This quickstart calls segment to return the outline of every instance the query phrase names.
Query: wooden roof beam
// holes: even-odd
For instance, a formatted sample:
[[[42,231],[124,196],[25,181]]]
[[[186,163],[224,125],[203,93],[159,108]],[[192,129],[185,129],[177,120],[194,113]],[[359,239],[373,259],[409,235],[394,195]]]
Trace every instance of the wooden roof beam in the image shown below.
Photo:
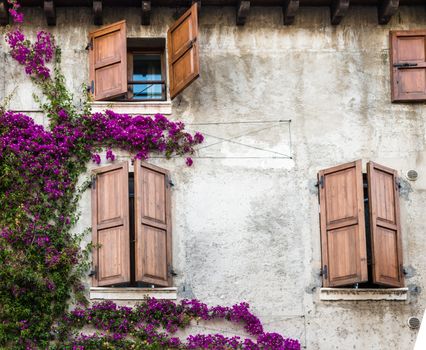
[[[0,25],[6,25],[9,23],[9,19],[8,4],[6,0],[0,0]]]
[[[242,0],[240,0],[238,4],[237,11],[237,16],[236,21],[237,25],[244,25],[245,23],[250,10],[250,1]]]
[[[331,20],[331,24],[336,25],[340,24],[340,23],[343,18],[347,14],[350,2],[350,0],[333,0],[331,6],[330,10]]]
[[[399,5],[399,0],[382,0],[378,7],[378,20],[379,24],[387,24],[390,20],[393,15],[395,15],[398,9]]]
[[[44,0],[43,5],[44,10],[46,17],[47,23],[49,26],[53,26],[56,25],[56,8],[54,0]]]
[[[97,25],[102,25],[103,23],[103,5],[102,0],[93,0],[93,8],[94,24]]]
[[[141,24],[144,25],[148,25],[150,24],[151,6],[151,1],[146,0],[142,0],[141,17]]]
[[[286,0],[285,4],[283,8],[283,21],[285,25],[288,25],[293,24],[295,16],[299,8],[299,0]]]

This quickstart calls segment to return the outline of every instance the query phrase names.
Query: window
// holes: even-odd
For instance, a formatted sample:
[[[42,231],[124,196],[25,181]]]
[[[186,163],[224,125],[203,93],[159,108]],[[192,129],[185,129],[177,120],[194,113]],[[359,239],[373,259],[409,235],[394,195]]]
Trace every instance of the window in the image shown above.
[[[403,277],[401,235],[399,215],[399,201],[396,171],[372,162],[367,163],[367,173],[363,182],[362,161],[353,162],[320,171],[318,177],[320,212],[321,242],[323,286],[328,287],[349,286],[353,285],[357,287],[374,286],[403,287]]]
[[[133,38],[127,38],[127,32],[126,21],[120,21],[90,33],[89,56],[90,90],[94,100],[129,100],[136,101],[163,100],[167,99],[165,58],[165,39]],[[197,6],[195,2],[170,28],[167,35],[169,92],[172,99],[179,94],[199,76],[198,22]],[[162,41],[162,45],[157,44]]]
[[[93,171],[92,198],[92,240],[94,245],[93,254],[93,267],[94,273],[92,280],[92,286],[171,286],[171,243],[170,196],[169,176],[167,170],[139,161],[135,161],[135,170],[133,174],[129,174],[127,162],[98,168]]]
[[[390,31],[390,52],[391,74],[391,80],[392,102],[426,101],[426,30],[412,30],[408,31]]]
[[[128,99],[139,100],[166,100],[165,87],[165,82],[163,64],[163,52],[152,52],[134,51],[128,53],[128,82],[129,86],[127,96]]]

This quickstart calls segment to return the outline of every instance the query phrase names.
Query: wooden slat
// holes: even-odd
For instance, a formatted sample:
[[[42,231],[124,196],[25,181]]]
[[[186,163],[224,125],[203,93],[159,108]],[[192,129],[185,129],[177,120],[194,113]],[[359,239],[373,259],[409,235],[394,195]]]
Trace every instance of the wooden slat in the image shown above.
[[[364,210],[362,172],[362,165],[360,160],[320,171],[318,175],[319,181],[320,215],[322,258],[323,273],[323,283],[325,287],[348,285],[368,280]]]
[[[88,35],[91,45],[89,57],[89,72],[90,80],[93,81],[94,87],[93,95],[95,100],[105,100],[120,96],[127,92],[127,54],[126,31],[126,21],[120,21],[92,32]]]
[[[8,4],[6,0],[0,0],[0,25],[6,25],[9,23],[9,19]]]
[[[170,213],[170,186],[168,182],[168,172],[164,169],[137,160],[135,163],[135,241],[135,262],[136,282],[140,282],[152,284],[160,286],[170,286],[172,282],[171,275],[168,268],[171,268],[172,254],[171,220]]]
[[[286,0],[285,4],[283,8],[283,22],[285,25],[289,25],[293,24],[295,16],[299,8],[299,0]]]
[[[369,162],[367,166],[369,194],[370,220],[373,276],[373,282],[379,284],[392,287],[402,287],[404,283],[402,259],[402,244],[400,222],[399,195],[397,185],[397,171],[375,163]]]
[[[383,0],[379,3],[378,8],[378,20],[379,24],[387,24],[390,20],[393,15],[395,15],[398,10],[399,4],[399,0]]]
[[[44,0],[43,2],[43,6],[47,22],[48,25],[51,26],[56,25],[56,10],[55,1],[53,0]]]
[[[102,25],[103,23],[103,5],[102,0],[93,0],[93,6],[94,24],[97,25]]]
[[[237,7],[237,12],[236,21],[237,25],[244,25],[245,23],[250,10],[250,1],[240,0]]]
[[[392,102],[426,101],[426,30],[411,30],[407,31],[390,31],[390,49],[391,93]]]
[[[141,24],[144,25],[148,25],[150,24],[151,8],[151,1],[145,0],[142,1],[141,14]]]
[[[94,245],[93,254],[93,264],[97,272],[92,281],[93,286],[108,286],[130,282],[130,252],[129,211],[128,162],[103,167],[92,170],[96,180],[92,189],[92,240]]]
[[[200,70],[199,63],[198,25],[198,14],[197,3],[194,3],[189,10],[184,13],[168,30],[168,48],[169,70],[170,92],[171,98],[174,98],[199,77]]]
[[[334,0],[332,3],[330,11],[331,17],[331,24],[336,25],[340,24],[340,23],[343,18],[347,14],[350,2],[350,0]]]

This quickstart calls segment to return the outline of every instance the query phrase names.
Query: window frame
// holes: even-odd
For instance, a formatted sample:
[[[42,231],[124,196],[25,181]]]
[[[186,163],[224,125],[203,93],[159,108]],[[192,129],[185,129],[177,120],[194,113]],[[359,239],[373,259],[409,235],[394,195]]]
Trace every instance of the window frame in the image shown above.
[[[124,98],[118,100],[125,102],[151,102],[167,101],[167,75],[165,57],[165,48],[128,48],[127,53],[127,82],[128,86],[127,91]],[[161,77],[162,79],[157,82],[162,85],[162,97],[160,98],[134,99],[129,96],[133,96],[133,92],[132,85],[137,85],[134,83],[138,82],[132,80],[133,76],[133,59],[134,55],[160,55],[161,73]],[[139,82],[141,86],[144,83],[146,84],[146,82]]]
[[[168,170],[136,159],[133,169],[129,167],[128,161],[120,162],[94,168],[91,172],[92,176],[91,190],[92,232],[92,270],[89,275],[92,279],[91,287],[102,288],[169,288],[173,286],[173,276],[171,198],[170,174]],[[115,192],[105,185],[98,184],[99,177],[109,173],[114,176],[119,176],[121,181],[119,186],[121,199],[121,205],[117,207],[105,206],[106,211],[100,212],[99,203],[105,203],[105,198],[109,198]],[[110,222],[113,228],[117,227],[114,208],[122,208],[126,211],[121,213],[123,218],[119,220],[123,232],[116,236],[116,240],[104,241],[113,245],[98,245],[101,239],[105,240],[103,233],[110,228],[105,226],[104,222]],[[155,223],[155,217],[150,218],[151,211],[150,207],[145,207],[149,214],[143,213],[143,203],[152,201],[155,206],[163,205],[164,222]],[[165,254],[159,254],[157,249],[151,252],[152,244],[155,244],[164,239],[164,246],[159,247],[165,249]],[[147,225],[155,228],[159,225],[156,231],[161,231],[160,236],[150,235],[142,228]],[[111,257],[119,264],[120,276],[116,276],[117,265],[111,264]],[[158,181],[152,178],[151,173],[155,173],[162,178]],[[111,252],[112,256],[108,258],[108,252]],[[118,175],[111,173],[119,171]],[[158,191],[163,194],[158,197]],[[113,283],[107,283],[110,278]],[[153,219],[153,223],[146,222]],[[120,244],[116,245],[119,238]],[[133,206],[130,205],[133,198]]]
[[[399,199],[399,185],[397,171],[371,161],[367,163],[367,172],[365,176],[362,170],[362,160],[353,161],[318,171],[318,197],[320,209],[319,213],[321,238],[322,286],[326,288],[383,289],[402,288],[405,284],[404,278]],[[349,227],[352,231],[358,232],[359,242],[354,237],[355,246],[349,240],[352,234],[348,231]],[[392,250],[393,254],[384,254],[380,248],[382,244]],[[377,176],[382,176],[381,185],[377,183]],[[371,261],[368,265],[368,252],[371,252]],[[337,232],[346,232],[346,238]],[[352,176],[346,171],[354,170]],[[383,229],[390,232],[383,235]],[[327,176],[331,176],[329,182],[326,181]],[[364,266],[360,271],[358,264]],[[375,253],[374,246],[379,247]],[[354,283],[343,283],[347,280]],[[353,207],[356,201],[357,209]],[[362,179],[366,178],[366,185]],[[334,271],[331,275],[330,269]],[[342,209],[342,205],[347,207]]]

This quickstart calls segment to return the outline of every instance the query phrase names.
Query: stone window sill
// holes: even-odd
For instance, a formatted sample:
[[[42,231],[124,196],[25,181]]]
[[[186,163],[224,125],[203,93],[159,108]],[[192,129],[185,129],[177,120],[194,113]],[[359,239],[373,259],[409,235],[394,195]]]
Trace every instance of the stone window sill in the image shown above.
[[[103,112],[108,109],[110,109],[117,113],[120,113],[134,115],[154,115],[158,113],[165,115],[171,115],[172,111],[172,105],[171,101],[149,101],[133,102],[111,101],[96,101],[91,103],[92,113]]]
[[[121,288],[99,287],[90,287],[90,299],[93,301],[107,300],[128,301],[134,301],[143,300],[147,298],[152,297],[157,299],[168,300],[177,300],[177,288],[173,287],[167,288]]]
[[[325,301],[368,301],[377,300],[400,301],[406,301],[408,296],[408,288],[398,288],[376,289],[364,289],[342,288],[320,288],[320,300]]]

